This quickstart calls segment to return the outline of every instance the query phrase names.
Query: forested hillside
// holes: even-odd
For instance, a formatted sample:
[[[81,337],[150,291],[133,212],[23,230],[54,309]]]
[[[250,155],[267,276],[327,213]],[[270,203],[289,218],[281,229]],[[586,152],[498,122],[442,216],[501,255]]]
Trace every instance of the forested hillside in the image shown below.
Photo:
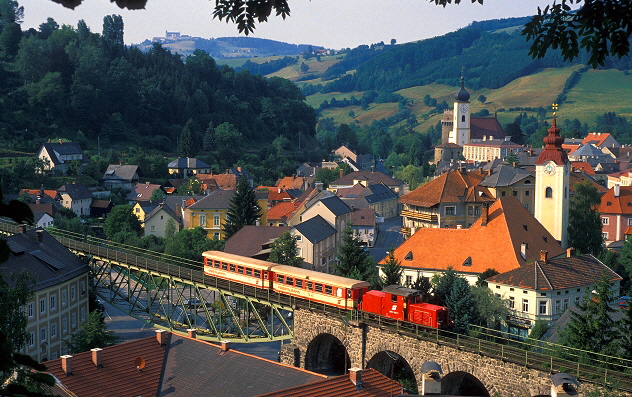
[[[22,31],[13,18],[5,15],[0,28],[0,135],[4,148],[33,153],[48,139],[64,138],[79,142],[84,148],[132,146],[174,155],[203,156],[210,163],[222,169],[240,161],[258,165],[270,155],[268,148],[276,138],[275,154],[280,155],[283,150],[296,148],[301,140],[303,148],[314,138],[316,121],[315,111],[305,103],[303,94],[293,83],[281,78],[267,79],[244,70],[237,73],[230,67],[219,67],[209,55],[199,50],[184,60],[157,45],[144,53],[136,48],[123,46],[123,21],[119,15],[105,17],[103,34],[95,33],[81,20],[75,29],[69,26],[59,27],[51,17],[36,30]],[[278,174],[292,171],[296,163],[275,159],[272,165],[263,167],[261,179],[275,179]]]

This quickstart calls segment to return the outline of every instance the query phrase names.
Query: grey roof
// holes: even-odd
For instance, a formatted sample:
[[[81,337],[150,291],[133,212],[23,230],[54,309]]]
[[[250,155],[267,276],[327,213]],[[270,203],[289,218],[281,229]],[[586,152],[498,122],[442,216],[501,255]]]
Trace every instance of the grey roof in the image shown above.
[[[286,226],[263,226],[245,225],[226,241],[224,252],[250,257],[252,257],[260,252],[264,244],[279,237],[285,232],[290,230],[290,227]]]
[[[398,197],[392,190],[382,183],[378,184],[370,185],[365,188],[361,194],[366,200],[370,204],[391,200],[397,199]]]
[[[43,215],[47,215],[50,217],[51,215],[45,212],[35,212],[33,213],[34,217],[34,222],[35,224],[39,223],[39,221],[45,216]]]
[[[77,142],[70,142],[52,143],[44,143],[43,146],[46,150],[55,166],[62,163],[57,156],[57,154],[62,155],[71,155],[78,154],[83,155],[83,151],[80,146]]]
[[[227,209],[233,196],[235,192],[234,190],[221,190],[219,189],[214,191],[197,202],[189,207],[191,209]]]
[[[163,203],[161,203],[161,204],[154,208],[150,213],[145,216],[145,222],[150,219],[155,215],[161,211],[159,210],[163,210],[171,217],[177,222],[180,222],[180,216],[177,215],[175,211]]]
[[[322,204],[326,206],[335,216],[339,216],[347,213],[352,212],[351,208],[342,201],[339,197],[335,196],[324,198],[320,200]]]
[[[510,186],[527,177],[534,178],[533,174],[524,169],[507,165],[502,165],[497,168],[493,174],[486,177],[481,181],[480,185],[487,187],[499,187]]]
[[[168,168],[181,169],[191,169],[210,168],[210,166],[202,161],[195,158],[178,158],[168,164]]]
[[[381,182],[388,186],[400,186],[404,182],[396,178],[391,177],[381,172],[375,171],[354,171],[343,176],[343,177],[331,182],[330,185],[353,185],[354,180],[361,180],[366,181],[370,184],[376,184]]]
[[[11,283],[12,275],[27,269],[35,279],[34,291],[38,291],[69,280],[89,271],[89,266],[81,260],[45,231],[32,229],[26,232],[7,237],[7,242],[11,252],[10,259],[0,265],[5,281]],[[36,238],[36,232],[41,233],[42,242],[38,242]]]
[[[599,149],[591,144],[586,144],[581,146],[570,155],[574,157],[583,156],[590,156],[594,157],[599,156],[605,156],[605,154]]]
[[[323,218],[319,215],[318,215],[297,225],[294,228],[298,231],[313,244],[317,243],[336,233],[336,230]]]
[[[109,165],[104,175],[104,179],[109,180],[123,180],[130,181],[134,180],[134,176],[138,173],[138,165]]]
[[[164,200],[164,204],[170,208],[171,210],[176,211],[178,206],[184,209],[186,201],[192,198],[194,199],[196,203],[201,200],[207,196],[201,195],[186,196],[180,195],[167,195]]]
[[[57,189],[58,192],[65,192],[74,200],[92,198],[92,194],[86,186],[79,184],[71,183],[73,184],[66,184]]]

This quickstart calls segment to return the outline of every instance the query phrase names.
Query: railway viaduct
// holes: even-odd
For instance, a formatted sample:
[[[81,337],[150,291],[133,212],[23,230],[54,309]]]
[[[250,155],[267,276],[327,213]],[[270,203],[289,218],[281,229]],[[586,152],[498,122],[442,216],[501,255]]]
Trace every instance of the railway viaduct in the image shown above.
[[[517,364],[441,344],[435,341],[421,340],[415,337],[397,333],[383,327],[350,321],[327,314],[303,309],[294,309],[294,336],[292,344],[283,345],[281,353],[281,361],[286,364],[332,375],[344,373],[346,369],[353,367],[364,368],[374,368],[398,380],[404,379],[404,384],[409,389],[417,387],[421,394],[422,376],[422,364],[427,361],[434,361],[442,367],[443,375],[441,382],[442,394],[477,396],[514,396],[527,397],[547,395],[551,392],[551,375],[548,371],[529,368],[524,365]]]

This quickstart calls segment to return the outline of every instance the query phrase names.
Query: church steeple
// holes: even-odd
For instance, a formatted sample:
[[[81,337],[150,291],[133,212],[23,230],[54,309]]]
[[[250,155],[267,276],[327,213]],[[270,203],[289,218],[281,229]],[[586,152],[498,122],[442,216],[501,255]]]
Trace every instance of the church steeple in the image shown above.
[[[455,100],[453,110],[453,128],[449,135],[448,139],[449,143],[453,143],[462,146],[470,142],[470,115],[469,104],[470,94],[464,89],[464,75],[461,76],[460,90],[455,95]]]
[[[468,102],[470,98],[470,93],[465,90],[464,85],[464,77],[462,74],[461,79],[460,85],[460,89],[455,95],[455,100],[459,102]]]
[[[543,139],[544,145],[545,143],[544,149],[539,155],[535,164],[542,164],[548,161],[552,161],[559,165],[565,165],[569,160],[566,151],[561,147],[564,142],[564,138],[560,134],[560,130],[556,124],[556,114],[554,113],[552,124],[548,131],[548,135]]]

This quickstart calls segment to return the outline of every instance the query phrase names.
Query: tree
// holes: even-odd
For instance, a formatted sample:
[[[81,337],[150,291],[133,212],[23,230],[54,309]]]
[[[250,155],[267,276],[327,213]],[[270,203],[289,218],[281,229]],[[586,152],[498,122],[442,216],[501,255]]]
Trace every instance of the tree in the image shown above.
[[[365,251],[359,240],[354,234],[351,228],[348,227],[343,231],[342,242],[338,249],[338,261],[335,266],[336,274],[340,276],[361,280],[368,281],[373,284],[378,284],[379,280],[375,280],[376,274],[376,269],[372,258],[369,253]]]
[[[519,124],[514,123],[510,123],[505,126],[505,131],[506,135],[511,137],[511,140],[515,143],[522,145],[524,144],[524,140],[525,138]]]
[[[391,248],[388,253],[388,258],[381,268],[382,276],[380,277],[382,286],[396,285],[400,285],[403,272],[400,261],[397,260],[394,255],[394,250],[395,249]]]
[[[298,267],[302,267],[303,259],[299,256],[297,256],[297,242],[296,237],[292,236],[290,232],[286,231],[271,244],[271,252],[268,261],[280,264]]]
[[[95,310],[90,312],[85,322],[81,324],[81,328],[72,334],[72,338],[66,344],[71,353],[78,353],[87,351],[94,348],[103,348],[117,344],[120,338],[113,332],[108,330],[103,314],[100,310]]]
[[[610,315],[616,311],[610,305],[614,300],[609,278],[604,274],[599,280],[595,288],[594,296],[589,290],[576,306],[577,310],[572,310],[570,320],[560,334],[560,344],[584,350],[598,352],[610,355],[616,355],[617,351],[616,341],[618,336],[614,321]]]
[[[184,157],[188,158],[191,157],[195,157],[196,152],[195,151],[196,146],[194,142],[193,134],[193,128],[194,122],[192,118],[189,118],[187,122],[183,128],[179,138],[179,153],[180,157]]]
[[[454,332],[465,333],[469,330],[469,325],[475,321],[477,316],[475,302],[471,290],[471,288],[467,281],[462,277],[457,275],[454,279],[450,289],[446,297],[445,304],[448,307],[451,319],[454,321]]]
[[[124,25],[122,17],[119,15],[113,15],[106,15],[103,20],[103,38],[108,44],[112,45],[116,44],[120,45],[124,45]]]
[[[487,100],[487,98],[483,95],[478,95],[480,96],[476,99],[482,104],[484,104]]]
[[[591,254],[598,256],[601,252],[603,248],[602,225],[600,215],[597,208],[600,203],[600,197],[596,187],[587,181],[575,185],[575,197],[570,201],[568,232],[568,242],[570,247],[574,247],[580,252],[586,254]]]
[[[203,190],[202,182],[194,176],[192,176],[175,191],[177,195],[187,196],[198,195],[202,194]],[[156,189],[159,190],[161,189]]]
[[[446,299],[451,289],[455,279],[458,277],[456,273],[452,267],[448,267],[444,273],[440,274],[438,273],[434,275],[432,279],[433,291],[433,303],[443,306],[446,304]]]
[[[161,201],[165,199],[166,195],[164,191],[162,189],[158,188],[154,190],[151,195],[150,198],[151,201]]]
[[[261,208],[258,203],[254,190],[252,189],[248,180],[242,176],[239,180],[234,194],[230,201],[229,207],[227,213],[224,227],[225,239],[229,238],[245,225],[254,225],[261,215]]]
[[[427,277],[418,277],[411,287],[413,289],[419,291],[423,302],[428,302],[432,289],[432,285],[430,281]]]
[[[477,315],[478,316],[477,323],[485,327],[493,329],[500,329],[501,324],[509,313],[507,302],[500,297],[496,295],[485,285],[471,288],[472,295],[475,302],[475,306]]]
[[[476,285],[479,287],[487,287],[488,283],[484,280],[498,274],[500,273],[494,269],[490,268],[488,268],[482,273],[477,277]]]
[[[142,229],[140,221],[132,211],[131,205],[121,205],[114,207],[106,219],[103,228],[104,232],[108,238],[112,238],[116,233],[125,232],[133,232],[138,236],[142,231]]]
[[[619,351],[621,357],[628,360],[632,360],[632,306],[629,302],[627,307],[622,307],[621,309],[624,313],[623,317],[619,321],[617,326],[619,335],[618,342]]]
[[[167,240],[165,245],[164,252],[165,254],[198,261],[202,260],[202,252],[210,250],[224,250],[224,240],[218,240],[210,239],[207,237],[207,233],[201,226],[193,229],[185,229],[175,234],[173,238]]]

